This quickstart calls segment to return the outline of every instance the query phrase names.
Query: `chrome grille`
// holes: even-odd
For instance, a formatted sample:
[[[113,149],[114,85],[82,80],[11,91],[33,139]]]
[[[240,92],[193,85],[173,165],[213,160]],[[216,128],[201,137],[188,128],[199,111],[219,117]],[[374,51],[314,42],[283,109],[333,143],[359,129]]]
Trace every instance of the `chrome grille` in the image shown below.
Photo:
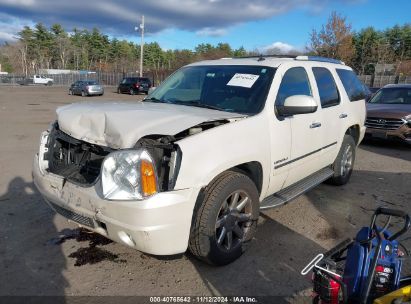
[[[70,220],[71,220],[80,224],[88,227],[93,228],[95,227],[94,223],[92,219],[81,215],[69,210],[59,206],[59,205],[52,203],[50,203],[55,211],[59,214]]]
[[[393,130],[395,130],[402,126],[405,122],[403,120],[399,119],[385,118],[371,117],[367,117],[365,125],[366,127],[378,129]]]

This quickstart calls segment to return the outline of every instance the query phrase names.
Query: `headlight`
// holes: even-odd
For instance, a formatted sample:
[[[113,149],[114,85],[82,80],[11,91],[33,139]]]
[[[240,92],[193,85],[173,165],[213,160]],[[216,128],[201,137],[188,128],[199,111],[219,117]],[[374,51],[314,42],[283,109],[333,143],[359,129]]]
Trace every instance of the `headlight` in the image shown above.
[[[409,115],[404,118],[406,121],[409,127],[411,127],[411,114]]]
[[[113,152],[106,156],[102,166],[102,184],[103,194],[106,199],[113,200],[139,200],[157,193],[157,178],[155,170],[155,166],[153,160],[147,151],[143,150],[125,150]]]

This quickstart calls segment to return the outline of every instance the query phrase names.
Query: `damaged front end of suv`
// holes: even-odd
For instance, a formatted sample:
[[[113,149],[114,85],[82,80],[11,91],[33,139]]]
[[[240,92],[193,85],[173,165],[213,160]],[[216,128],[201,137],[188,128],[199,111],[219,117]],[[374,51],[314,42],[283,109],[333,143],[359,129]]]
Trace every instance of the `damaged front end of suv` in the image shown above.
[[[50,207],[71,221],[116,241],[144,252],[161,255],[180,253],[186,251],[193,206],[190,206],[190,201],[195,201],[199,192],[194,189],[175,189],[183,154],[178,142],[186,138],[228,123],[235,120],[230,118],[202,122],[172,135],[149,134],[142,137],[131,147],[110,147],[94,143],[92,139],[85,140],[76,138],[61,129],[58,121],[50,125],[49,129],[42,133],[39,152],[35,157],[33,173],[34,182]],[[64,122],[63,116],[60,112],[60,119]]]

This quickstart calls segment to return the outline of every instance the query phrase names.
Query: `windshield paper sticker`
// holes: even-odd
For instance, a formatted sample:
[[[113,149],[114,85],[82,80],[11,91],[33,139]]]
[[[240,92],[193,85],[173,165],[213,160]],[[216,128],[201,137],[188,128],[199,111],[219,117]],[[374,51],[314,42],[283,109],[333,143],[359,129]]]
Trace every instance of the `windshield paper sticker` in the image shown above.
[[[251,88],[255,82],[256,82],[259,77],[259,75],[248,74],[244,74],[236,73],[227,84],[229,86],[238,86],[242,87]]]

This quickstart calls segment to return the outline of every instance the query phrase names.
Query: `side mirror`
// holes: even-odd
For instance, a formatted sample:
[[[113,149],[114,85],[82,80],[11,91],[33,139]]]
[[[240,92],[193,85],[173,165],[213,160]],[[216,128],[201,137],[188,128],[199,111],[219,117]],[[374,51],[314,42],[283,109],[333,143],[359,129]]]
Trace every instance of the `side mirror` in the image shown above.
[[[156,88],[157,87],[150,87],[148,91],[148,95],[152,93]]]
[[[276,108],[279,115],[284,116],[289,116],[301,114],[305,114],[312,113],[316,112],[318,106],[316,100],[312,96],[302,95],[294,95],[286,98],[283,106],[277,106]]]

